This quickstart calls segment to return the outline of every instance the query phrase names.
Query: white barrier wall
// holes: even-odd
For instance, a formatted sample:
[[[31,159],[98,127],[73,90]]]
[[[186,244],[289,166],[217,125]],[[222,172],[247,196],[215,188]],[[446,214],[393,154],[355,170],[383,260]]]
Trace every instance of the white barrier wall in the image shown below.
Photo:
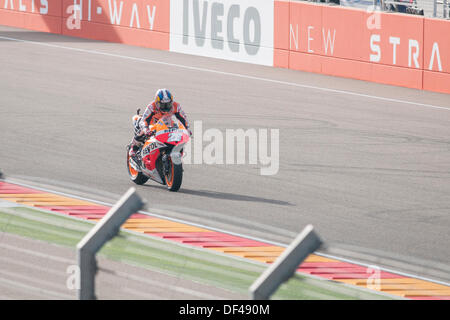
[[[170,0],[170,28],[171,32],[170,43],[170,51],[197,55],[271,66],[273,65],[273,38],[274,5],[272,0],[267,1],[255,0],[223,0],[219,1],[209,0]]]

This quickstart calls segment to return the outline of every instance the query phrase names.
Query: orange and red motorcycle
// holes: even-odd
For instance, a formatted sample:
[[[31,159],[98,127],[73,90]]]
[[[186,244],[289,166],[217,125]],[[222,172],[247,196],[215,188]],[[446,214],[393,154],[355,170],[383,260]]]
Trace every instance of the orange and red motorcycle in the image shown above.
[[[167,186],[170,191],[178,191],[182,183],[183,171],[182,161],[183,153],[183,148],[190,139],[190,134],[183,124],[173,115],[167,115],[162,117],[154,124],[150,126],[151,134],[146,139],[144,144],[136,154],[136,156],[130,157],[129,154],[130,145],[127,146],[127,168],[130,179],[135,183],[141,185],[145,183],[150,179]]]

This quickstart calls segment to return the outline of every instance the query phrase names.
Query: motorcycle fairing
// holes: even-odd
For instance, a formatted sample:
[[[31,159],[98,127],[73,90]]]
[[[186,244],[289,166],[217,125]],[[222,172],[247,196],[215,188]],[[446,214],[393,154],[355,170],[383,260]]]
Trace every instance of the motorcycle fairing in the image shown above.
[[[170,157],[173,163],[178,165],[182,163],[183,152],[183,148],[190,138],[189,133],[181,122],[174,116],[167,116],[158,120],[157,123],[151,126],[151,130],[156,132],[153,136],[146,141],[140,151],[140,156],[141,160],[140,165],[130,158],[130,163],[134,170],[142,172],[146,176],[155,181],[162,184],[165,184],[165,179],[162,172],[158,171],[162,169],[157,164],[161,156],[161,150],[164,148],[170,148]]]
[[[150,170],[144,167],[142,167],[142,172],[151,179],[159,183],[164,184],[166,184],[165,183],[159,173],[157,169]]]
[[[160,142],[153,137],[148,140],[147,140],[142,149],[141,153],[143,161],[143,163],[146,169],[150,170],[154,170],[156,166],[156,161],[158,158],[160,154],[160,148],[166,147],[165,143]]]

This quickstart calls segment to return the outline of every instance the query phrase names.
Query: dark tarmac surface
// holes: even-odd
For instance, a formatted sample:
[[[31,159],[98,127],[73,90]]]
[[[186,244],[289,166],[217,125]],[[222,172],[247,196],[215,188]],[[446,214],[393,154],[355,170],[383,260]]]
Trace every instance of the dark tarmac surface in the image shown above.
[[[190,122],[203,120],[203,129],[274,128],[280,131],[279,170],[275,176],[261,176],[259,165],[186,165],[180,193],[170,193],[162,186],[152,182],[137,187],[139,194],[148,200],[149,211],[243,234],[288,244],[306,224],[313,224],[322,238],[333,245],[349,245],[450,264],[450,95],[434,93],[300,72],[171,53],[117,44],[100,42],[0,27],[0,167],[8,177],[24,179],[76,191],[96,199],[106,194],[112,202],[133,185],[128,179],[125,163],[125,147],[132,135],[131,118],[137,107],[143,108],[153,97],[154,92],[161,87],[169,88],[188,114]],[[309,86],[354,92],[359,95],[305,87]],[[1,37],[29,40],[37,43],[12,41]],[[213,72],[183,67],[179,65],[219,71]],[[284,81],[292,84],[278,83],[270,80]],[[221,73],[237,73],[246,77]]]

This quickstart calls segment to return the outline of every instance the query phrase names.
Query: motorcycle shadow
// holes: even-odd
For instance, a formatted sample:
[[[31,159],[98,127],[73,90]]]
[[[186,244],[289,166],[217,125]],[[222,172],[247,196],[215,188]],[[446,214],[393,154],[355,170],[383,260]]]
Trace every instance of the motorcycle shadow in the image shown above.
[[[181,188],[177,193],[185,194],[194,196],[210,198],[222,200],[244,201],[251,202],[258,202],[286,206],[293,206],[293,204],[289,202],[280,200],[264,198],[263,197],[251,196],[239,194],[222,192],[215,191],[201,190],[196,190]],[[142,186],[146,187],[160,189],[166,191],[166,187],[164,186],[146,184]]]

